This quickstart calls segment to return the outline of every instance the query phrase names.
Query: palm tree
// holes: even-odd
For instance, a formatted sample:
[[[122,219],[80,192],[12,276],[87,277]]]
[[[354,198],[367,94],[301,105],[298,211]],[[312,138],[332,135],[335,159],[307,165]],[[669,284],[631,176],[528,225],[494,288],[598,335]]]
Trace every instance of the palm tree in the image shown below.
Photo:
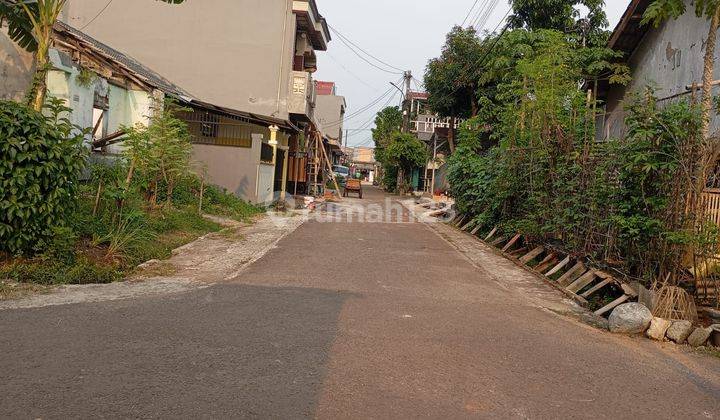
[[[36,70],[27,98],[28,105],[39,111],[44,105],[46,93],[46,78],[50,67],[48,51],[51,45],[53,27],[67,0],[0,0],[0,24],[5,21],[8,23],[8,35],[23,48],[34,54]],[[180,4],[185,0],[161,0],[165,3]]]

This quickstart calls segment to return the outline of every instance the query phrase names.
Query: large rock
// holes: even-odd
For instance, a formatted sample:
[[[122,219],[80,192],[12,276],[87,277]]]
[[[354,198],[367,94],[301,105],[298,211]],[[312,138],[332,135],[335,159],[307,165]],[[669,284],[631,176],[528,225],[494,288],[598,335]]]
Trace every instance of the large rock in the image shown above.
[[[668,338],[676,343],[680,344],[684,343],[693,331],[694,329],[692,322],[688,321],[674,321],[666,333],[666,335]]]
[[[702,328],[702,327],[694,330],[692,334],[688,338],[688,342],[691,346],[696,347],[703,346],[707,341],[713,331],[713,328]]]
[[[609,328],[611,332],[622,334],[640,334],[645,332],[648,328],[653,318],[652,314],[648,308],[642,304],[633,302],[620,305],[614,309],[609,318]]]
[[[672,324],[672,322],[668,320],[662,318],[654,317],[651,321],[650,327],[645,334],[650,338],[659,341],[664,341],[666,333]]]

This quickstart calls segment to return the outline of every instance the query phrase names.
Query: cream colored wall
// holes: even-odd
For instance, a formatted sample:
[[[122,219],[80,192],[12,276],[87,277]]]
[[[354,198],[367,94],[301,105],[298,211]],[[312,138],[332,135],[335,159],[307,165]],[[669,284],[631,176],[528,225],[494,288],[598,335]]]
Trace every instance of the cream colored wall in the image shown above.
[[[169,5],[159,1],[139,0],[114,1],[101,15],[97,15],[107,1],[69,0],[63,17],[64,21],[112,47],[130,55],[204,101],[240,110],[287,119],[287,100],[295,41],[296,20],[292,10],[292,0],[196,0],[177,5]],[[278,89],[280,89],[280,101],[278,113]]]

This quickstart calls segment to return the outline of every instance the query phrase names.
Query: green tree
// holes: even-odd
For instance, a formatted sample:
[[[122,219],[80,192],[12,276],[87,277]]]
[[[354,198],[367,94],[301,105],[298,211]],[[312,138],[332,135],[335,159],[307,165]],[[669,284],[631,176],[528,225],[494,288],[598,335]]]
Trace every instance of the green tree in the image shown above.
[[[45,103],[46,89],[46,77],[50,67],[48,55],[52,40],[54,25],[68,0],[0,0],[0,22],[7,21],[9,37],[28,51],[34,53],[36,71],[27,98],[28,104],[38,111],[42,109]],[[179,4],[185,0],[161,0],[166,3]]]
[[[192,149],[188,128],[186,123],[176,117],[177,112],[183,110],[171,101],[166,101],[164,105],[160,103],[155,105],[148,126],[139,123],[134,127],[127,130],[127,136],[125,154],[130,163],[131,171],[139,173],[145,182],[144,188],[146,192],[146,196],[152,205],[156,204],[160,186],[164,185],[166,189],[167,204],[171,204],[174,187],[184,177],[190,174],[190,160]],[[132,172],[127,178],[132,178]]]
[[[449,142],[452,153],[455,145],[453,128],[455,118],[468,118],[476,115],[478,111],[477,98],[478,80],[482,63],[481,60],[486,51],[473,28],[466,29],[456,26],[448,34],[440,56],[429,61],[424,76],[424,83],[429,96],[429,105],[432,111],[443,117],[452,119]]]
[[[400,131],[402,124],[403,117],[402,112],[398,107],[392,106],[384,109],[378,112],[375,119],[375,128],[372,129],[372,135],[376,148],[385,148],[391,139],[393,134]]]
[[[602,45],[605,41],[607,35],[605,29],[608,24],[607,18],[603,8],[604,0],[511,0],[513,14],[508,19],[509,25],[513,28],[525,28],[530,30],[545,29],[552,29],[566,33],[574,33],[580,35],[584,45]],[[578,6],[583,6],[587,11],[587,16],[581,17]]]
[[[397,168],[398,172],[398,188],[401,193],[406,192],[407,180],[413,168],[419,167],[423,167],[427,164],[429,157],[429,153],[426,145],[412,134],[396,132],[392,137],[384,152],[384,159],[387,164]]]

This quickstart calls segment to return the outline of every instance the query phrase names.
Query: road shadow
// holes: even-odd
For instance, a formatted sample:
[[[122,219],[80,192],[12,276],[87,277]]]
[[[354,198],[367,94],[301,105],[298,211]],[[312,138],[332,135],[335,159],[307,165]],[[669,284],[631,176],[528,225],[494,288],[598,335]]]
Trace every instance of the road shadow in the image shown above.
[[[223,284],[200,290],[171,296],[0,312],[0,373],[0,418],[135,417],[258,417],[293,418],[314,416],[325,375],[329,352],[337,331],[338,317],[348,294],[308,288],[278,288],[233,284]]]

